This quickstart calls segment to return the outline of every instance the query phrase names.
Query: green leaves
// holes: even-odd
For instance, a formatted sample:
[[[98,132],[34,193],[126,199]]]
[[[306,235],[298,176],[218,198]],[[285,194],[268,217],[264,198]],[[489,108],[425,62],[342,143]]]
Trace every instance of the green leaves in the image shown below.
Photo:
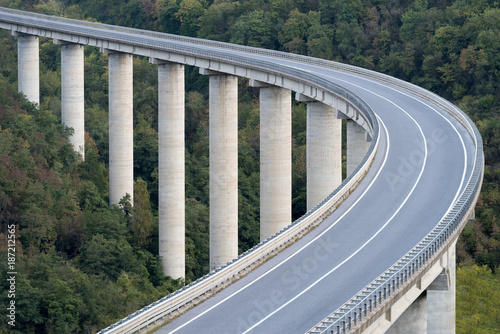
[[[456,321],[457,333],[498,333],[500,326],[500,281],[497,274],[493,274],[491,270],[485,266],[480,267],[476,265],[460,267],[457,270],[457,289],[456,296],[457,300]]]

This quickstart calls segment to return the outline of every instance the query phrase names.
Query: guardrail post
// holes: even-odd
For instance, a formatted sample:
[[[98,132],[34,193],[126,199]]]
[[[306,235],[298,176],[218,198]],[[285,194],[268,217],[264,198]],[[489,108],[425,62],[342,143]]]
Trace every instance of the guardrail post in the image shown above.
[[[159,253],[162,263],[163,273],[174,278],[185,278],[185,137],[184,129],[185,121],[185,92],[184,65],[164,62],[153,59],[153,63],[158,63],[158,138],[159,164],[158,168],[159,174]]]
[[[17,35],[18,51],[18,91],[23,93],[29,101],[38,104],[40,103],[39,99],[40,95],[39,90],[39,37],[37,36],[14,33]]]
[[[63,124],[74,129],[73,135],[69,138],[74,149],[84,160],[85,156],[85,140],[84,117],[84,46],[80,44],[61,43],[54,41],[57,44],[61,44],[61,116]]]
[[[130,202],[133,206],[133,93],[133,58],[132,54],[104,51],[109,54],[109,196],[110,204],[117,204],[126,194],[130,194]]]

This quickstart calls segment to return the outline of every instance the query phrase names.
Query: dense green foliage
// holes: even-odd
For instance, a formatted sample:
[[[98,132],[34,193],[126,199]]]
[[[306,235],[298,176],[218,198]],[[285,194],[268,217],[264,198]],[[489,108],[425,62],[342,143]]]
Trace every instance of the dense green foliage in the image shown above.
[[[182,285],[161,273],[158,256],[157,225],[158,176],[157,167],[157,69],[145,59],[134,58],[134,174],[136,178],[133,207],[124,199],[122,208],[108,206],[108,135],[107,56],[90,47],[85,48],[85,88],[86,160],[80,163],[67,142],[69,130],[60,125],[60,51],[49,39],[41,39],[41,101],[38,109],[16,93],[17,73],[15,39],[3,31],[0,36],[0,238],[3,252],[7,225],[17,224],[18,311],[16,320],[19,325],[17,333],[49,333],[92,332],[109,324]],[[453,101],[472,117],[484,138],[486,165],[483,188],[476,212],[476,220],[465,228],[457,248],[458,259],[463,266],[458,272],[457,332],[494,332],[497,306],[488,304],[488,290],[498,294],[498,268],[500,264],[500,152],[500,7],[494,0],[332,0],[320,1],[298,0],[106,0],[0,0],[0,5],[49,14],[269,48],[344,62],[387,73],[427,88]],[[186,281],[192,280],[208,272],[208,121],[207,78],[198,75],[196,68],[187,67],[186,77]],[[241,252],[257,243],[259,236],[259,109],[256,91],[240,79],[239,86],[239,246]],[[297,219],[305,210],[305,107],[297,103],[293,108],[293,216]],[[0,322],[0,333],[8,331],[5,322]],[[1,261],[0,272],[8,272]],[[2,291],[8,283],[2,279]],[[8,299],[2,294],[2,305]]]
[[[500,281],[498,275],[494,275],[487,266],[480,267],[476,265],[462,267],[457,269],[457,291],[456,295],[457,301],[457,321],[456,325],[458,334],[481,333],[488,334],[500,332],[500,288],[499,290]]]

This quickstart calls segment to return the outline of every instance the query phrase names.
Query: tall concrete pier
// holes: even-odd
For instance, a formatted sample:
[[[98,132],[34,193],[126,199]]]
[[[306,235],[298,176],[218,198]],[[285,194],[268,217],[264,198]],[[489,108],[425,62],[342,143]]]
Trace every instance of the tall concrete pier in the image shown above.
[[[164,274],[176,278],[185,278],[185,141],[184,137],[185,115],[184,107],[185,99],[184,65],[164,62],[158,64],[158,125],[159,147],[159,250]]]
[[[427,292],[428,324],[428,334],[454,334],[456,325],[455,321],[456,317],[456,246],[457,240],[450,247],[446,255],[441,258],[441,265],[444,269],[435,281],[428,287]]]
[[[341,184],[342,180],[342,120],[337,118],[333,108],[320,102],[307,102],[307,144],[306,148],[307,152],[307,210],[310,210]]]
[[[238,253],[238,141],[237,125],[238,113],[237,85],[238,77],[215,72],[204,72],[210,75],[209,84],[210,97],[209,106],[210,119],[209,124],[209,139],[210,151],[209,155],[210,173],[210,269],[214,269],[237,257]]]
[[[368,150],[370,143],[367,139],[367,135],[365,130],[359,125],[355,121],[348,119],[346,124],[347,132],[347,161],[346,172],[347,176],[351,174],[359,164]]]
[[[17,34],[18,52],[18,91],[24,93],[28,100],[39,105],[40,102],[39,83],[39,37],[31,35]]]
[[[291,223],[292,177],[291,134],[291,91],[283,88],[272,86],[261,86],[260,91],[260,241],[266,239]]]
[[[75,44],[61,44],[61,113],[62,123],[74,129],[73,135],[69,139],[77,153],[84,159],[85,151],[84,108],[84,49],[83,45]]]
[[[109,188],[110,204],[116,204],[128,193],[132,204],[133,204],[133,59],[131,54],[119,53],[110,53],[109,56]]]

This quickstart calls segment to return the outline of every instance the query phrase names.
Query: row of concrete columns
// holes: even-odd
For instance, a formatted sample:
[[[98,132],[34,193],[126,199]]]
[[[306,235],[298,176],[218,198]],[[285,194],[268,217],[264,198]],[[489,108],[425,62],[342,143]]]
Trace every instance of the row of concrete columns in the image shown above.
[[[159,151],[159,250],[165,274],[174,277],[184,277],[185,249],[184,243],[185,217],[184,107],[185,101],[184,66],[152,59],[158,65]],[[202,69],[201,73],[209,75],[210,107],[209,137],[210,149],[210,268],[214,269],[238,256],[238,134],[237,130],[238,108],[237,76]],[[291,108],[292,102],[290,90],[251,80],[251,85],[260,88],[260,207],[261,224],[260,239],[264,240],[290,224],[292,219],[292,206]],[[133,204],[133,58],[132,54],[104,51],[109,54],[109,186],[110,204],[116,204],[128,193]],[[341,136],[341,122],[338,111],[322,103],[307,99],[301,99],[307,102],[307,208],[311,209],[340,184],[342,179]],[[62,122],[72,128],[74,132],[70,139],[76,151],[84,158],[84,86],[83,45],[54,41],[61,45]],[[39,73],[38,36],[18,35],[19,88],[32,102],[39,103]],[[348,166],[357,165],[367,151],[366,136],[362,128],[348,122],[348,143],[347,154]]]
[[[159,251],[165,274],[175,278],[185,278],[185,141],[184,137],[185,107],[184,65],[152,59],[158,66],[159,206]],[[209,133],[210,159],[210,268],[214,269],[238,256],[238,99],[237,76],[201,69],[202,74],[209,75],[210,111]],[[260,239],[264,240],[291,223],[292,215],[291,90],[252,80],[249,84],[260,89]],[[347,145],[347,175],[353,172],[368,150],[370,138],[362,127],[334,108],[297,94],[297,100],[307,102],[307,210],[312,209],[342,182],[342,119],[346,119]],[[116,204],[128,193],[133,204],[133,55],[109,51],[109,184],[110,204]],[[453,333],[455,328],[455,245],[451,245],[442,265],[446,269],[391,326],[387,333]],[[69,140],[84,160],[84,76],[83,45],[54,41],[61,46],[61,98],[62,122],[75,130]],[[18,88],[30,101],[40,104],[38,36],[18,34]]]

